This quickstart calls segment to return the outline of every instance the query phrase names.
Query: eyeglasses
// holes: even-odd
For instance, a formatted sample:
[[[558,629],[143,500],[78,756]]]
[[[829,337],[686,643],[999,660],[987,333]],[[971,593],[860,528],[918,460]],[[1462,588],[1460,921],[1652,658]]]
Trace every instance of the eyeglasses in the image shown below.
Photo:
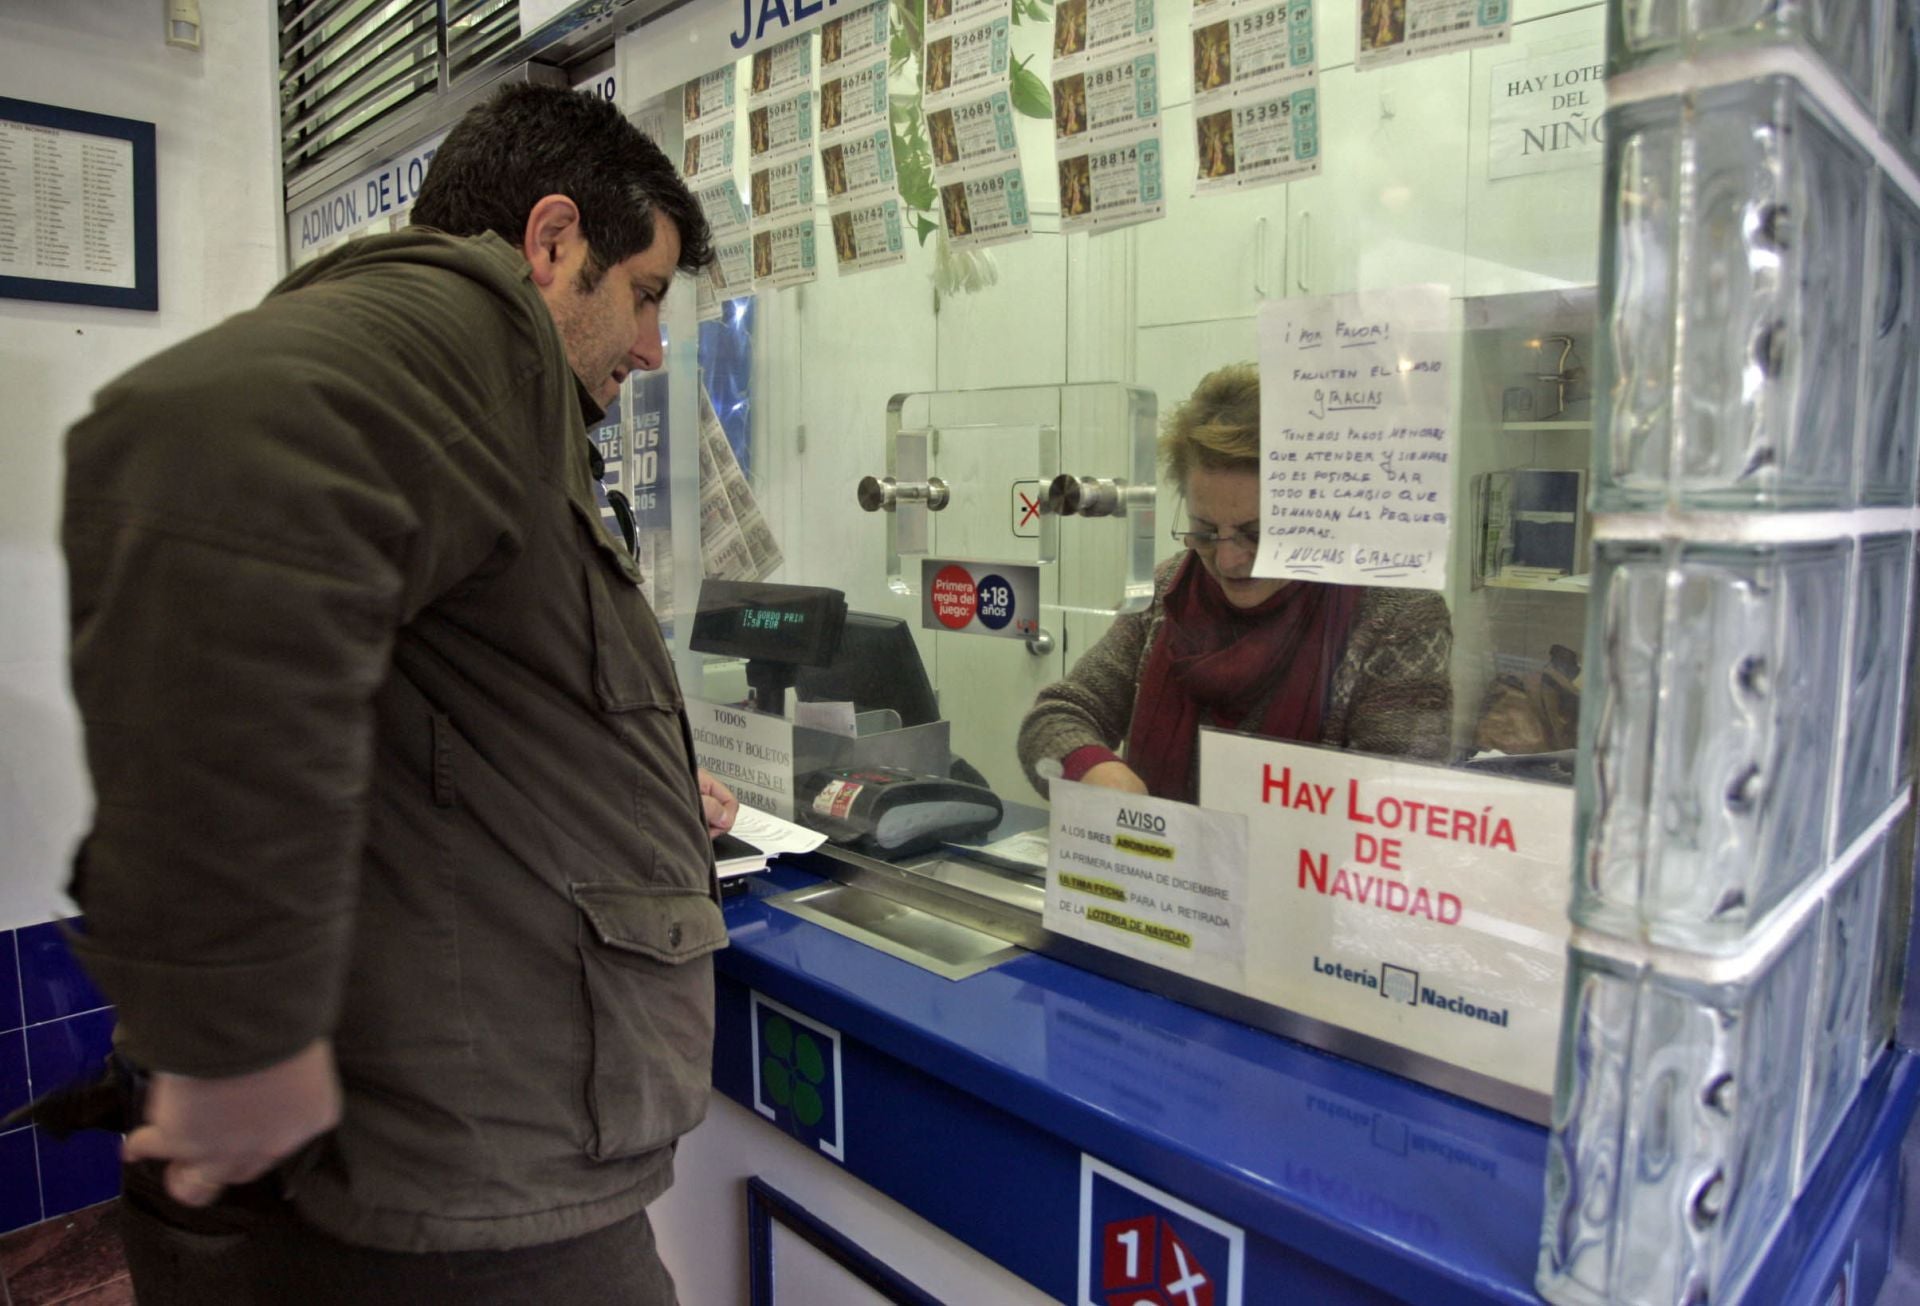
[[[1184,547],[1195,550],[1208,551],[1225,542],[1235,542],[1245,549],[1257,552],[1259,545],[1257,528],[1239,528],[1223,531],[1200,531],[1176,528],[1172,533],[1172,538]]]

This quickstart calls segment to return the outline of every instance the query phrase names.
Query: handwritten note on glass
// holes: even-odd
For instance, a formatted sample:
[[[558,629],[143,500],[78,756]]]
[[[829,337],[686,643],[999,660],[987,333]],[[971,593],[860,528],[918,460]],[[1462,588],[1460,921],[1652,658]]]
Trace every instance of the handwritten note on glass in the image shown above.
[[[1262,305],[1259,323],[1262,447],[1262,535],[1255,575],[1340,583],[1430,589],[1444,588],[1453,514],[1454,402],[1448,295],[1444,286],[1425,285],[1313,298],[1273,300]]]

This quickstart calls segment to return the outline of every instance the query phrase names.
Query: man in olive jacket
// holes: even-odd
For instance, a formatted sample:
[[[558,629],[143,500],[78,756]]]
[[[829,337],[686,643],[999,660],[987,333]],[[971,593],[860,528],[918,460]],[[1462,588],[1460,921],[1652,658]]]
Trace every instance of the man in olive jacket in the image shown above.
[[[258,307],[157,356],[106,387],[69,437],[64,540],[71,572],[72,668],[98,804],[73,880],[88,926],[76,949],[119,1011],[121,1053],[152,1073],[144,1124],[128,1137],[128,1248],[141,1301],[665,1302],[674,1299],[643,1210],[671,1181],[672,1146],[705,1112],[712,1050],[712,952],[724,944],[709,837],[732,822],[733,796],[697,769],[672,667],[629,550],[603,527],[585,432],[631,370],[660,367],[659,307],[674,274],[710,261],[707,224],[662,153],[604,102],[547,87],[514,86],[467,115],[439,149],[406,231],[354,242],[298,270]]]

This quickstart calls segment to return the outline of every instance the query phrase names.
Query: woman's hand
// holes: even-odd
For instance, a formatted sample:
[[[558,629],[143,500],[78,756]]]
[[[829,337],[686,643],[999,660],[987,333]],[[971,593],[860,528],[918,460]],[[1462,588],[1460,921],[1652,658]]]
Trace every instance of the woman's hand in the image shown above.
[[[734,823],[738,808],[738,800],[729,788],[702,768],[698,768],[697,775],[703,810],[710,838],[716,838],[729,830]]]
[[[1123,762],[1115,760],[1099,763],[1088,770],[1081,778],[1081,782],[1121,791],[1145,795],[1149,792],[1145,783],[1134,771]]]

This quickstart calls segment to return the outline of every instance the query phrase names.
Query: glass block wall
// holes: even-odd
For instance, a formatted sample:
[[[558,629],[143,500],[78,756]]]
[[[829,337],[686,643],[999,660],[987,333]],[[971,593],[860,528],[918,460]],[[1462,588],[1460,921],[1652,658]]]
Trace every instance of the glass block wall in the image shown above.
[[[1920,317],[1920,8],[1906,0],[1613,0],[1609,7],[1609,100],[1594,477],[1595,549],[1568,995],[1563,1019],[1538,1288],[1555,1303],[1735,1302],[1893,1030],[1912,892],[1910,732]]]

